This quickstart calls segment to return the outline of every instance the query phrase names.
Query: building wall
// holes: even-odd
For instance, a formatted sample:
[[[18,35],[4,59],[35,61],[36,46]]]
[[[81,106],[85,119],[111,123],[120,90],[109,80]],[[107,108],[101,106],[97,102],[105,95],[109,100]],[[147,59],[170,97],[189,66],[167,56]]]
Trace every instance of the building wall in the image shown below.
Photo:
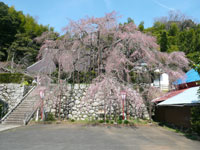
[[[177,87],[178,89],[182,89],[194,87],[199,86],[199,82],[195,82],[197,81],[194,82],[186,83],[178,85]]]
[[[190,121],[191,113],[190,114],[191,110],[191,107],[189,106],[178,107],[176,106],[157,106],[155,112],[155,120],[161,122],[170,123],[180,127],[191,127]]]
[[[153,85],[153,86],[158,87],[162,90],[164,91],[168,91],[169,89],[169,78],[168,74],[164,73],[162,74],[161,74],[159,79],[154,80]]]

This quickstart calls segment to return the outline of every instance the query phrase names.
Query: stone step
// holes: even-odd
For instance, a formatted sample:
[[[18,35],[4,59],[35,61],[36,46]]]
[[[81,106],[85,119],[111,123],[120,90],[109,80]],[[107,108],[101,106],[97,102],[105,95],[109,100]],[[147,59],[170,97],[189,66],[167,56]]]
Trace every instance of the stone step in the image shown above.
[[[31,112],[30,110],[18,110],[12,113],[13,114],[23,114]]]
[[[32,109],[18,109],[18,110],[11,112],[14,113],[24,113],[32,111]]]
[[[34,108],[30,106],[24,107],[26,106],[21,106],[19,107],[18,107],[14,110],[25,109],[32,109]]]
[[[23,122],[23,119],[12,119],[10,120],[3,121],[8,123],[9,122]]]
[[[25,111],[29,110],[29,111],[34,109],[31,107],[22,108],[18,107],[20,108],[15,109],[15,111],[23,110],[27,110]],[[13,112],[14,112],[14,111],[13,110]]]
[[[8,121],[23,121],[25,119],[23,118],[9,118],[5,121],[7,122]]]
[[[21,115],[12,115],[11,117],[11,115],[6,118],[7,121],[9,118],[23,118],[27,117],[23,114]]]
[[[18,108],[24,108],[22,107],[26,108],[30,107],[28,108],[34,108],[36,106],[32,104],[22,104],[17,107]]]
[[[23,120],[25,119],[26,115],[29,115],[33,110],[40,100],[39,94],[36,94],[37,92],[39,93],[39,87],[37,90],[37,88],[31,93],[18,105],[15,110],[12,111],[3,123],[8,124],[24,124]]]
[[[31,101],[33,102],[23,102],[19,105],[25,105],[23,104],[31,105],[35,103],[35,101]]]
[[[5,120],[5,122],[10,121],[22,121],[26,119],[24,118],[7,118],[9,119]]]
[[[25,114],[31,112],[33,110],[18,110],[12,113],[13,114]],[[10,113],[10,115],[11,115],[11,114]]]
[[[17,112],[13,113],[10,115],[8,116],[24,116],[30,113],[31,112],[20,112],[16,113]]]
[[[18,117],[25,116],[25,114],[21,114],[23,113],[19,114],[12,114],[7,117]]]
[[[17,112],[10,114],[6,120],[6,121],[9,120],[19,120],[17,119],[22,120],[26,117],[26,114],[30,114],[32,112],[28,112],[24,113],[25,112],[21,113],[15,113]]]
[[[2,123],[5,124],[15,124],[24,125],[24,122],[22,121],[6,121]]]
[[[25,116],[10,116],[5,120],[14,119],[23,119],[27,117]]]
[[[15,110],[16,112],[21,111],[30,111],[34,109],[31,108],[19,108]],[[13,110],[13,112],[14,112],[14,111]]]
[[[38,100],[32,99],[28,99],[23,101],[25,103],[33,103],[37,101]]]
[[[36,104],[32,103],[28,104],[30,103],[22,103],[22,104],[17,107],[22,106],[30,106],[28,107],[32,106],[32,107]]]
[[[17,108],[15,111],[21,111],[22,110],[22,111],[30,111],[30,110],[33,110],[33,108]],[[13,111],[14,112],[14,111]]]
[[[19,108],[14,111],[12,112],[25,112],[33,110],[32,108]]]
[[[17,114],[21,115],[26,114],[32,112],[30,111],[17,111],[12,113],[8,116],[15,115],[19,115]]]
[[[34,104],[22,104],[17,107],[22,106],[28,107],[26,106],[30,107],[34,107],[36,105]]]
[[[13,116],[9,116],[8,119],[11,118],[25,118],[25,115],[11,115]]]

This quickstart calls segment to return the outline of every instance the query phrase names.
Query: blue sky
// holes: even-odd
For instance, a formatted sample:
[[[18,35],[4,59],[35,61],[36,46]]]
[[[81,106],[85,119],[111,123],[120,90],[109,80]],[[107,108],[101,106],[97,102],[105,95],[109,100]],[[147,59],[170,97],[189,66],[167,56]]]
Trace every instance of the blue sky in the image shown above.
[[[199,22],[200,18],[200,0],[0,0],[5,3],[9,6],[14,6],[16,10],[22,11],[26,14],[29,14],[37,19],[38,23],[46,25],[48,24],[53,27],[54,27],[56,31],[61,33],[62,29],[67,25],[69,19],[76,20],[88,16],[102,17],[106,13],[110,12],[114,10],[123,17],[118,22],[123,22],[127,20],[128,16],[134,19],[135,23],[138,24],[142,21],[144,21],[146,27],[152,26],[153,22],[156,17],[166,16],[170,10],[179,10],[189,16],[195,19]]]

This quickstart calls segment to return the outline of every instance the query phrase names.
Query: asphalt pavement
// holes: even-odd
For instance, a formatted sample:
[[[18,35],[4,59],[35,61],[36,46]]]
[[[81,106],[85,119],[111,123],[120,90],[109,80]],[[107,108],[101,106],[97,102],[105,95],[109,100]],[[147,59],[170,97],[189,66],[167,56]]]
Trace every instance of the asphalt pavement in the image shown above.
[[[0,132],[3,131],[15,128],[22,126],[20,125],[9,125],[5,124],[7,125],[3,124],[0,124]]]
[[[38,125],[24,126],[0,132],[0,150],[200,150],[200,142],[191,140],[178,133],[159,127],[151,126],[129,127],[118,127],[94,126],[72,125],[64,125]]]

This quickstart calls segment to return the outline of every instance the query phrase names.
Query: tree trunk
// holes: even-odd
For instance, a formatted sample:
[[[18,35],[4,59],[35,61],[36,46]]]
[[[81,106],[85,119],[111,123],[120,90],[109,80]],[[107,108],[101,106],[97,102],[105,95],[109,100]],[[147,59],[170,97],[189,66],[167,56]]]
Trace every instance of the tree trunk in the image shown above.
[[[98,31],[97,34],[97,38],[98,38],[97,42],[98,50],[98,75],[100,75],[100,71],[101,59],[101,52],[99,44],[100,46],[100,31]]]
[[[111,117],[112,102],[111,95],[109,97],[109,102],[110,100],[109,105],[109,120],[113,119]]]
[[[77,70],[77,81],[79,85],[80,83],[79,70],[78,72]]]
[[[106,106],[105,97],[104,100],[104,121],[106,124]]]
[[[149,105],[149,111],[150,123],[152,120],[152,104],[150,99],[148,99]],[[151,73],[150,72],[152,69],[150,68],[148,76],[149,74],[149,87],[151,87]],[[159,78],[159,85],[160,83],[160,76]],[[160,87],[159,86],[159,88],[160,88]]]
[[[126,99],[126,119],[127,121],[129,117],[128,114],[129,116],[128,111],[128,103]]]
[[[60,62],[61,64],[60,60],[60,56],[59,59],[59,65],[58,78],[59,94],[59,104],[58,117],[60,120],[60,110],[61,108],[60,109],[61,101],[61,85],[60,81],[61,71],[61,66]]]
[[[11,73],[15,72],[13,71],[14,65],[14,52],[13,55],[11,63]]]
[[[152,121],[152,105],[150,101],[149,106],[149,119],[151,123]]]
[[[75,81],[74,82],[75,78],[75,64],[73,64],[73,85]]]

